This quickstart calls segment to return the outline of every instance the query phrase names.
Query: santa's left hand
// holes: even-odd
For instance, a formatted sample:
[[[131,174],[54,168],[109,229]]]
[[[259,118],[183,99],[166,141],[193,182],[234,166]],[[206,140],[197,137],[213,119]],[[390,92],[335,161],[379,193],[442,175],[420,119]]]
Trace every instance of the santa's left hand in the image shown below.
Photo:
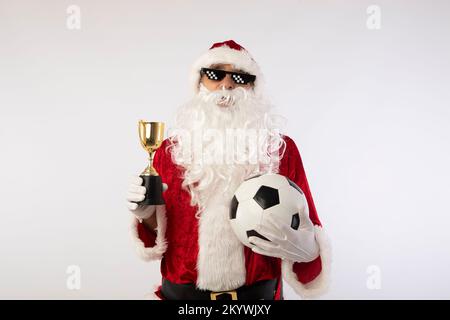
[[[263,226],[261,224],[256,230],[258,233],[271,241],[267,241],[255,236],[249,237],[249,242],[254,245],[251,247],[254,252],[263,255],[285,259],[296,262],[309,262],[315,259],[319,256],[319,247],[315,237],[314,226],[307,213],[304,209],[300,215],[300,227],[296,230],[292,229],[291,227],[277,220],[270,216],[266,216],[268,223]]]

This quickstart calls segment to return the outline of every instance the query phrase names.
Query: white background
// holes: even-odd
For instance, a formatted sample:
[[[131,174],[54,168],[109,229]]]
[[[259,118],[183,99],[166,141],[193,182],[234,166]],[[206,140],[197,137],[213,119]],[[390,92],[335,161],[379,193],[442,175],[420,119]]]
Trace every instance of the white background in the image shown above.
[[[146,163],[146,156],[138,141],[137,121],[141,118],[172,123],[175,110],[189,97],[188,75],[191,63],[214,42],[234,39],[248,49],[259,63],[266,77],[268,95],[277,107],[277,112],[289,119],[286,131],[296,142],[300,150],[319,215],[331,238],[334,250],[331,288],[325,299],[377,299],[450,298],[449,168],[450,120],[450,5],[448,1],[161,1],[1,1],[0,9],[0,298],[51,299],[140,299],[160,281],[159,262],[145,263],[138,259],[129,236],[129,214],[124,204],[129,175],[140,173]],[[81,30],[71,30],[66,27],[67,7],[73,3],[81,8]],[[81,267],[81,289],[73,291],[67,289],[67,268],[70,264]],[[374,4],[381,8],[381,30],[367,29],[367,7]],[[382,287],[374,290],[366,283],[378,275]],[[286,299],[298,299],[290,288],[286,288]],[[367,273],[372,265],[382,273]]]

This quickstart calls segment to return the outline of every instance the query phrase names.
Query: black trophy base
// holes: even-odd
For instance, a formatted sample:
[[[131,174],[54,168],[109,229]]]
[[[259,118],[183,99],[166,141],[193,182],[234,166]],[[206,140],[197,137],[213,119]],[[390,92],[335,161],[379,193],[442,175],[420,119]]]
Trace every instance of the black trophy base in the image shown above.
[[[160,205],[165,204],[162,194],[163,193],[162,186],[162,181],[160,176],[146,175],[139,175],[143,180],[143,185],[146,189],[146,194],[144,200],[138,203],[138,205]]]

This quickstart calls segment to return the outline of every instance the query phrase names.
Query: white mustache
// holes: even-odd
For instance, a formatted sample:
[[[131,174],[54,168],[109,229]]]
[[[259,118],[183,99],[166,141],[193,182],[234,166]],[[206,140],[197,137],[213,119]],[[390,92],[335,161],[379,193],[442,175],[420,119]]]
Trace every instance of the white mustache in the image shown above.
[[[200,88],[199,93],[200,97],[206,102],[208,103],[212,102],[217,105],[222,106],[232,106],[239,102],[247,100],[249,96],[248,90],[241,87],[238,87],[232,90],[227,90],[223,86],[221,90],[210,91],[202,84],[200,84]]]

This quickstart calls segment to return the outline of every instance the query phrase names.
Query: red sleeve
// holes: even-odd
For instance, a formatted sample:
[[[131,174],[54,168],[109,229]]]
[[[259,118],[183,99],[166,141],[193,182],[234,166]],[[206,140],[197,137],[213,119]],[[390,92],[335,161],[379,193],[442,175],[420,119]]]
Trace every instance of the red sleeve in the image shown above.
[[[148,229],[143,223],[138,223],[137,226],[138,235],[139,239],[143,242],[146,248],[150,247],[154,247],[156,243],[156,232],[153,232],[149,230]]]
[[[298,185],[304,193],[307,200],[308,205],[309,209],[309,215],[314,225],[322,226],[318,216],[310,189],[301,157],[298,149],[294,141],[290,137],[285,136],[284,140],[286,141],[286,150],[285,154],[287,165],[287,177]]]
[[[309,216],[314,225],[321,225],[310,190],[303,164],[299,151],[294,141],[285,135],[284,139],[286,143],[285,155],[282,159],[287,168],[287,177],[298,185],[304,193],[309,207]],[[304,263],[294,263],[293,270],[301,283],[305,284],[315,279],[320,273],[322,269],[321,256],[310,262]],[[287,158],[283,160],[284,157],[288,157]]]

